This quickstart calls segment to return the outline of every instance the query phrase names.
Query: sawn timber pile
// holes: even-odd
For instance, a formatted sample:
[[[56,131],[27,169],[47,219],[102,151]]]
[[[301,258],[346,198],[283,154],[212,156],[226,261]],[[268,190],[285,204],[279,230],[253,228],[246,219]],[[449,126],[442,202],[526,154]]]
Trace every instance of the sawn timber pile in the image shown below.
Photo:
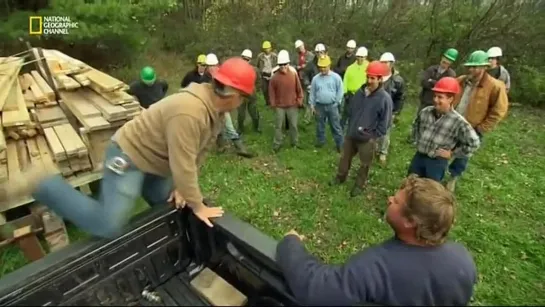
[[[44,56],[53,76],[59,94],[56,98],[55,92],[38,71],[23,72],[24,59],[15,57],[0,58],[0,185],[19,174],[32,165],[46,168],[53,172],[61,173],[69,179],[75,176],[79,177],[102,168],[102,162],[92,158],[93,145],[88,134],[93,131],[100,132],[102,139],[107,138],[106,134],[113,134],[117,128],[140,113],[142,109],[136,99],[125,92],[128,86],[122,82],[58,51],[42,49]]]

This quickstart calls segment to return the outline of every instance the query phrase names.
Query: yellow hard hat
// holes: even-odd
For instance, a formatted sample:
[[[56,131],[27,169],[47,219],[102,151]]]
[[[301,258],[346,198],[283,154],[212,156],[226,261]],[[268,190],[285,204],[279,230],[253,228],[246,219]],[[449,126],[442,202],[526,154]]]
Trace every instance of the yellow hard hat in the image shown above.
[[[264,41],[262,45],[262,49],[268,49],[272,48],[271,42],[269,41]]]
[[[200,54],[199,56],[198,54],[197,60],[197,64],[205,64],[206,60],[206,55],[204,54]]]
[[[318,67],[327,67],[331,65],[331,60],[329,56],[326,55],[319,58],[317,64]]]

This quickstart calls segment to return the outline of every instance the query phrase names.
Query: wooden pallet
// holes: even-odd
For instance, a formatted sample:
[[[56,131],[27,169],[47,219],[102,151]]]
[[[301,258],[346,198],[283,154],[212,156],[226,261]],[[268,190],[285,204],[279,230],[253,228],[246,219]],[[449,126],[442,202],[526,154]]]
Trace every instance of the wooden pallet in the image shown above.
[[[93,172],[80,173],[66,178],[67,182],[74,187],[79,187],[96,181],[102,179],[102,171],[91,171]],[[9,201],[5,200],[0,200],[0,221],[3,217],[3,212],[15,208],[26,205],[34,201],[33,197],[29,194],[30,195],[24,195],[18,198]]]
[[[48,209],[47,207],[37,203],[28,203],[29,214],[12,220],[6,220],[6,212],[0,213],[0,248],[8,245],[15,244],[22,250],[26,258],[30,261],[34,261],[44,257],[46,253],[40,243],[39,236],[45,240],[49,252],[54,252],[70,244],[70,242],[64,221],[57,215]],[[70,182],[76,187],[79,188],[82,193],[91,194],[91,190],[89,184],[100,179],[100,177],[92,176],[88,176],[77,182],[75,181]]]

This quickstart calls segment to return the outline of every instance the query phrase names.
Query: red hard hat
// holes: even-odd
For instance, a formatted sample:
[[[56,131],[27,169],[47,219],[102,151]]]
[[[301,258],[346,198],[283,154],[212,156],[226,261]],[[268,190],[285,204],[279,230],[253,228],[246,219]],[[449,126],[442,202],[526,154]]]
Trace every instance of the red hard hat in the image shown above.
[[[366,71],[367,75],[372,76],[380,76],[380,77],[385,75],[387,69],[385,64],[379,61],[371,61],[373,62],[369,63]]]
[[[432,91],[442,93],[447,93],[458,94],[460,91],[460,86],[456,78],[450,77],[444,77],[439,80],[436,83],[432,90]]]
[[[226,85],[241,91],[249,95],[253,94],[256,78],[256,73],[253,67],[246,61],[240,57],[234,57],[228,59],[224,62],[215,70],[211,72],[214,79]]]

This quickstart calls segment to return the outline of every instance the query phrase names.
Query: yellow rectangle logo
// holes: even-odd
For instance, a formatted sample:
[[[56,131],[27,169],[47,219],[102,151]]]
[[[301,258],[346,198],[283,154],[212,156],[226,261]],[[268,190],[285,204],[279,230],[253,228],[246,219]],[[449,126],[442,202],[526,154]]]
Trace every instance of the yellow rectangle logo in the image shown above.
[[[42,35],[43,33],[43,17],[41,16],[30,16],[29,19],[29,34],[32,35]],[[37,27],[37,31],[36,29]]]

